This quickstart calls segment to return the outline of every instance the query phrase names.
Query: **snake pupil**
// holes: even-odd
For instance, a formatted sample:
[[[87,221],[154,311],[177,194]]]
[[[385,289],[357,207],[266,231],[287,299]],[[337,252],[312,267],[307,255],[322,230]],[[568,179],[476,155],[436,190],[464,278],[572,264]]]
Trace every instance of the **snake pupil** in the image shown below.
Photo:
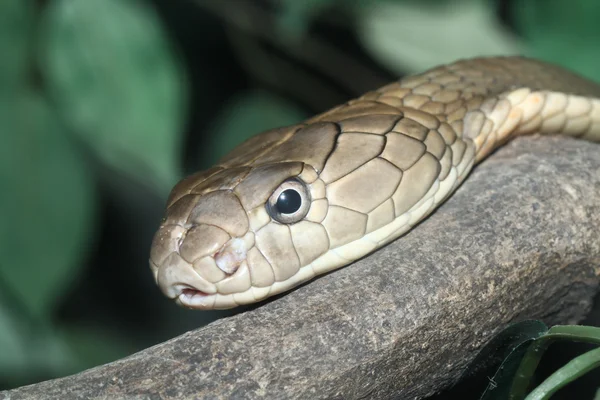
[[[300,194],[295,190],[291,189],[287,189],[280,194],[278,198],[276,203],[276,207],[279,212],[283,214],[290,214],[294,213],[299,210],[302,204],[302,200]]]

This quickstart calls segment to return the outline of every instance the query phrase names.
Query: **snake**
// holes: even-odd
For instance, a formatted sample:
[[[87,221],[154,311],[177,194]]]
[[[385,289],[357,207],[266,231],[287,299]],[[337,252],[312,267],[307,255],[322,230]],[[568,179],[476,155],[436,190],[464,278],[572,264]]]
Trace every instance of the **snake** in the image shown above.
[[[251,137],[223,157],[215,166],[186,177],[174,186],[167,201],[165,215],[152,241],[149,264],[155,281],[164,294],[181,306],[200,310],[225,309],[258,302],[291,289],[318,276],[348,265],[404,235],[441,205],[462,183],[476,164],[514,137],[530,134],[561,134],[596,142],[600,141],[600,85],[555,64],[521,56],[464,58],[403,78],[297,124],[271,129]]]

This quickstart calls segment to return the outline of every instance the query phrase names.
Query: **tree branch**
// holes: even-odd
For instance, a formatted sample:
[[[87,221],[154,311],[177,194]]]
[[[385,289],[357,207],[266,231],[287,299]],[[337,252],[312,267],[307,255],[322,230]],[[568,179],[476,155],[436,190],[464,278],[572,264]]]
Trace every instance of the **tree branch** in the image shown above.
[[[600,268],[600,145],[564,138],[531,138],[517,139],[484,162],[448,202],[408,235],[354,264],[323,277],[259,308],[216,322],[121,360],[71,376],[0,393],[0,398],[20,399],[27,398],[45,399],[106,398],[297,399],[422,398],[452,384],[486,341],[512,321],[539,318],[548,324],[575,323],[584,317],[598,288]]]

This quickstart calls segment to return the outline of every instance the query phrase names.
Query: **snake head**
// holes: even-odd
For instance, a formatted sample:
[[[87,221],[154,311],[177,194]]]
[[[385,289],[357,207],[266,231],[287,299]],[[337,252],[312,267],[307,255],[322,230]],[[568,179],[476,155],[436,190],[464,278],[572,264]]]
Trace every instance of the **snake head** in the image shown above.
[[[328,247],[327,233],[319,222],[311,222],[305,218],[322,219],[326,206],[323,183],[318,183],[314,169],[300,162],[267,163],[259,166],[218,170],[205,179],[206,174],[193,176],[182,182],[173,190],[165,218],[154,238],[150,262],[157,283],[165,295],[183,306],[202,309],[227,308],[258,301],[301,281],[312,278],[313,274],[298,274],[301,268],[326,251]],[[321,245],[311,245],[311,241],[320,241]]]
[[[259,301],[294,286],[315,276],[312,270],[306,266],[329,249],[328,235],[321,224],[326,212],[325,187],[313,166],[281,148],[302,127],[289,127],[263,133],[242,145],[245,151],[231,154],[215,168],[187,177],[175,186],[167,203],[166,215],[154,238],[151,252],[150,263],[156,282],[165,295],[185,307],[203,309],[222,309]],[[333,137],[335,131],[333,127],[326,127],[325,133]],[[315,132],[324,132],[320,125]]]
[[[164,293],[184,306],[203,309],[228,308],[257,301],[292,288],[316,276],[348,264],[390,241],[407,230],[412,222],[421,218],[431,210],[432,197],[440,186],[436,181],[441,165],[435,156],[425,151],[426,145],[420,140],[409,135],[425,138],[430,129],[385,108],[379,111],[391,114],[371,114],[375,105],[349,105],[324,116],[338,122],[310,121],[306,124],[267,131],[240,145],[214,168],[188,177],[174,187],[168,202],[167,215],[155,237],[150,260],[156,281]]]

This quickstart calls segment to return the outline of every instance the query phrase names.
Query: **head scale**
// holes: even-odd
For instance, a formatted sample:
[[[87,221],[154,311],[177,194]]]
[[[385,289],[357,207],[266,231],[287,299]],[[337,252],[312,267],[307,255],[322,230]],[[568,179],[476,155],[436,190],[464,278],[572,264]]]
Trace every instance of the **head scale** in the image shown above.
[[[329,249],[328,235],[321,223],[326,213],[325,186],[318,178],[318,173],[335,141],[339,128],[333,123],[319,123],[306,126],[294,126],[272,130],[252,138],[236,149],[215,167],[184,179],[173,190],[168,201],[166,216],[154,238],[150,262],[156,280],[163,293],[184,306],[203,309],[226,308],[258,301],[287,289],[313,277],[312,271],[300,271]],[[308,143],[317,143],[323,150],[306,149]]]

